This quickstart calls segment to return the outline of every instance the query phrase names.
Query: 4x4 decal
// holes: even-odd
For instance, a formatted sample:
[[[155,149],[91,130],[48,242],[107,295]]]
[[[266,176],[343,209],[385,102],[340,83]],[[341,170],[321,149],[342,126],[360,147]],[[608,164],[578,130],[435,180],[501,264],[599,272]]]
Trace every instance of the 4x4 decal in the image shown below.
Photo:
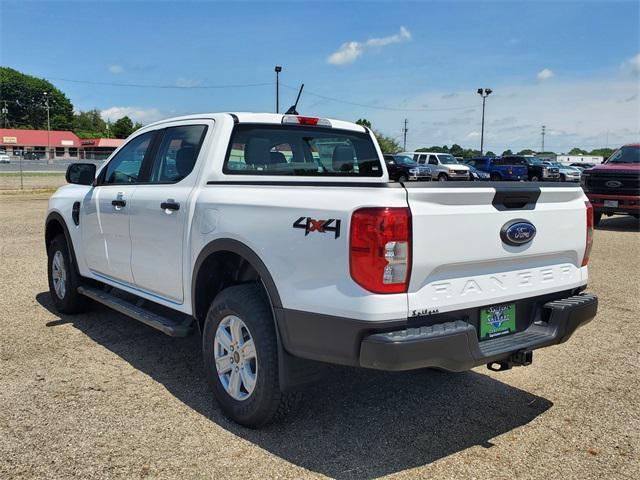
[[[316,220],[309,217],[299,217],[293,224],[293,228],[297,228],[305,230],[305,237],[311,232],[317,232],[321,233],[330,232],[334,232],[336,240],[340,235],[340,230],[341,220],[339,219]]]

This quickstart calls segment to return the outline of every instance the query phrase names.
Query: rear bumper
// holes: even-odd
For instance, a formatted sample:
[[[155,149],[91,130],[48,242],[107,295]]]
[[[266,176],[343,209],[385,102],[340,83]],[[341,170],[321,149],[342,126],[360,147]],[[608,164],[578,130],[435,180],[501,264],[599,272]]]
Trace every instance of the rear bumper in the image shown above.
[[[360,354],[360,366],[384,370],[405,370],[429,367],[434,367],[452,371],[464,371],[479,365],[505,360],[518,351],[536,349],[564,342],[573,334],[578,327],[588,322],[595,317],[597,310],[597,297],[590,295],[579,295],[546,303],[544,307],[548,314],[546,321],[541,319],[533,323],[524,331],[490,340],[479,342],[475,327],[461,320],[428,326],[371,335],[364,338]]]
[[[590,321],[597,313],[597,298],[592,295],[575,295],[578,290],[520,300],[516,304],[523,314],[518,333],[479,342],[476,325],[478,308],[417,318],[382,321],[365,321],[284,309],[275,309],[280,336],[285,350],[294,356],[331,363],[394,371],[431,367],[454,371],[464,371],[476,366],[509,358],[513,353],[523,350],[532,350],[564,342],[571,336],[578,327]]]

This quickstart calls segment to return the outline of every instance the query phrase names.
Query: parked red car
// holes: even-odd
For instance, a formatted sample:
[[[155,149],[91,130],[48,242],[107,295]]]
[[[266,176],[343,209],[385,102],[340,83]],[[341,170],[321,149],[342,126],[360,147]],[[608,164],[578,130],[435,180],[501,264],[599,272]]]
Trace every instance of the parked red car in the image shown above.
[[[629,144],[622,147],[615,152],[602,164],[584,171],[581,180],[582,186],[594,208],[594,220],[596,226],[604,214],[608,216],[615,214],[627,214],[639,218],[640,214],[640,144]]]

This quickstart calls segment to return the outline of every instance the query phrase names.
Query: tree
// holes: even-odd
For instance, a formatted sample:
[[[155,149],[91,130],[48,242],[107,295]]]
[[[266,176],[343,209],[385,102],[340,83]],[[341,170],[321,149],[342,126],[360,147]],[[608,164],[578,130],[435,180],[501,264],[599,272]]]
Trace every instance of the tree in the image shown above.
[[[491,151],[487,151],[486,153],[485,151],[485,156],[491,157],[495,157],[496,155],[495,153]]]
[[[600,156],[601,156],[605,159],[609,157],[613,154],[615,150],[610,148],[598,148],[600,149],[595,149],[590,152],[589,155]]]
[[[379,132],[374,130],[374,134],[383,153],[387,153],[391,154],[401,152],[401,148],[398,142],[394,139],[386,136]]]
[[[132,121],[128,116],[124,116],[114,122],[111,128],[111,131],[115,138],[123,139],[128,137],[134,130],[134,125]]]
[[[51,130],[67,130],[72,127],[73,115],[73,105],[65,94],[48,81],[24,74],[13,69],[5,67],[0,67],[1,100],[6,100],[8,111],[6,119],[6,126],[13,128],[38,129],[47,129],[47,111],[45,107],[45,91],[48,98]]]
[[[402,150],[398,142],[394,139],[386,136],[380,132],[372,128],[372,125],[370,121],[364,118],[358,119],[355,123],[364,127],[368,128],[372,130],[383,153],[393,154]]]
[[[529,149],[523,149],[516,154],[519,155],[532,155],[536,153],[533,150]]]
[[[588,153],[586,151],[576,147],[574,147],[569,151],[569,155],[584,155]]]
[[[95,138],[106,137],[108,133],[107,123],[102,119],[100,111],[96,109],[84,112],[81,111],[73,115],[73,130],[79,138]]]
[[[513,154],[512,150],[508,149],[504,151],[503,150],[502,156],[504,156],[513,155]]]

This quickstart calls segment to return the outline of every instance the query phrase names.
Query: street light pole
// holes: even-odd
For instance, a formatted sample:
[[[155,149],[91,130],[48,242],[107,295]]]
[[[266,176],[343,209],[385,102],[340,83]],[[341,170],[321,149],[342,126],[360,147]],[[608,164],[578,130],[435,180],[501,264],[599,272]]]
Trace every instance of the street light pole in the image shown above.
[[[49,164],[53,163],[52,161],[50,145],[50,110],[48,92],[44,92],[45,103],[45,107],[47,112],[47,163]]]
[[[279,113],[279,74],[282,70],[282,66],[278,65],[275,66],[276,80],[276,113]]]
[[[477,93],[481,96],[483,100],[482,111],[482,115],[481,138],[481,146],[480,155],[482,156],[484,152],[483,148],[484,138],[485,111],[485,106],[486,98],[492,93],[492,89],[488,88],[478,88]]]

